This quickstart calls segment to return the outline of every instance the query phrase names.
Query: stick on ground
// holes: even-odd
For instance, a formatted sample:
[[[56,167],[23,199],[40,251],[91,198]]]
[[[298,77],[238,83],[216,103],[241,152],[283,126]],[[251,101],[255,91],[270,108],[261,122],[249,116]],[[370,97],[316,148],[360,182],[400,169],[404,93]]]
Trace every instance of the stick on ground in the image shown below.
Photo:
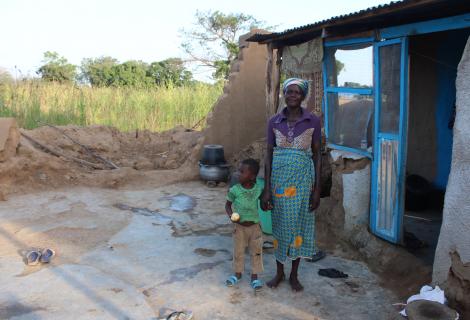
[[[83,148],[88,154],[106,164],[112,168],[113,169],[119,169],[119,167],[111,161],[104,158],[97,154],[88,147],[82,144],[71,137],[57,127],[50,124],[39,121],[37,122],[47,126],[48,126],[58,131],[71,141],[76,144]]]
[[[40,147],[46,151],[50,153],[55,156],[64,158],[78,163],[82,165],[88,166],[94,169],[98,169],[102,170],[103,168],[100,166],[96,164],[80,159],[70,156],[64,154],[54,150],[50,148],[29,136],[22,132],[21,131],[21,135],[25,137],[27,139]]]

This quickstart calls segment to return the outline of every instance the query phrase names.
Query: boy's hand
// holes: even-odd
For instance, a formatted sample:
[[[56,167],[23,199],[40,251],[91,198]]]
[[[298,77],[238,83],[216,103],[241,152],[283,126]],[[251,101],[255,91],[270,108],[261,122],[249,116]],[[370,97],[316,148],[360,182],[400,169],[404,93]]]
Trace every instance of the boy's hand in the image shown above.
[[[261,200],[261,207],[263,211],[265,211],[273,209],[272,199],[272,195],[270,190],[266,188],[263,191],[262,197]]]

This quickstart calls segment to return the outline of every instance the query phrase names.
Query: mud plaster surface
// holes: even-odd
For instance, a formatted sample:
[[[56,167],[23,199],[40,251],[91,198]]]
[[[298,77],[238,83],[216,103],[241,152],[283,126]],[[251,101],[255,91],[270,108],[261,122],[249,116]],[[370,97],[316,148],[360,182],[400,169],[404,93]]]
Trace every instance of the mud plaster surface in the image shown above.
[[[293,293],[285,282],[276,290],[267,289],[255,296],[245,275],[238,288],[228,289],[222,283],[231,272],[231,226],[223,210],[226,192],[225,188],[206,188],[201,182],[190,182],[152,189],[123,191],[79,188],[12,197],[0,205],[0,319],[155,319],[174,310],[188,309],[193,311],[196,319],[391,319],[397,315],[391,304],[398,301],[392,294],[378,285],[378,278],[362,263],[350,261],[331,255],[316,263],[301,263],[300,274],[306,289],[303,293]],[[26,249],[50,247],[56,250],[57,256],[50,265],[26,267],[22,255]],[[317,275],[318,268],[334,267],[350,275],[346,280],[324,278]],[[191,197],[193,207],[184,211],[170,210],[172,195]],[[272,253],[264,253],[265,273],[260,277],[266,281],[274,272],[275,265]]]

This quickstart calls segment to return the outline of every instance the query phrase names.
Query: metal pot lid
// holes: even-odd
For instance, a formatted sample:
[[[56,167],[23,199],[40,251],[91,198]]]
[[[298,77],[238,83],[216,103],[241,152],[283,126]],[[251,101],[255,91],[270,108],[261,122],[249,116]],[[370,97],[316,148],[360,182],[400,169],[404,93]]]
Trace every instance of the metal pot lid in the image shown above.
[[[222,145],[212,144],[207,144],[209,145],[204,145],[204,148],[207,149],[223,149],[223,146]]]

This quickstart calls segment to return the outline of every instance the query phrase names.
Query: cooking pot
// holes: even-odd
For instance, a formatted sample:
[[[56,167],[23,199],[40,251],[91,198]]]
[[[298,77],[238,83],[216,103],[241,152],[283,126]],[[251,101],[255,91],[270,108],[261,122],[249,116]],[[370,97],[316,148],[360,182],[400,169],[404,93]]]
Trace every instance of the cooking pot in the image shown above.
[[[200,170],[200,175],[201,179],[205,181],[222,182],[226,182],[230,173],[229,168],[230,170],[230,166],[226,164],[215,165],[211,165],[203,164],[200,160],[199,164]]]
[[[208,144],[210,145],[204,145],[203,150],[202,156],[201,163],[205,165],[214,165],[225,164],[226,162],[224,156],[224,150],[222,145]]]

